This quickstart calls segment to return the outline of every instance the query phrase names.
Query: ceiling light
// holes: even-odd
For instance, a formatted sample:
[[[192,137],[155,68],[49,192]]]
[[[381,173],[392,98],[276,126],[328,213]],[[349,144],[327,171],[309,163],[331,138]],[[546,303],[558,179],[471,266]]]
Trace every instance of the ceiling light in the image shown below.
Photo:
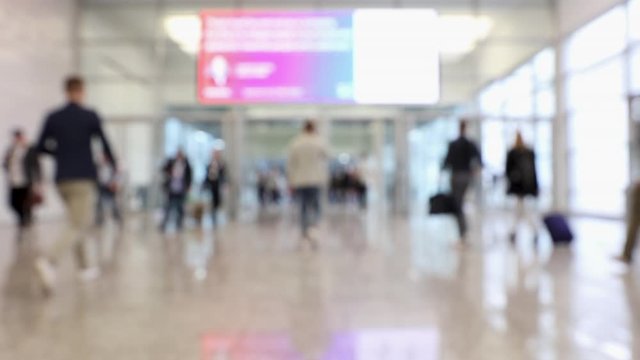
[[[485,16],[459,15],[444,15],[439,17],[440,52],[443,57],[457,58],[465,55],[471,52],[477,47],[478,43],[488,37],[493,27],[493,23],[491,19]]]
[[[200,18],[196,15],[171,15],[164,19],[164,28],[167,35],[170,39],[179,45],[184,52],[194,55],[198,53],[200,46],[200,42],[202,30]]]

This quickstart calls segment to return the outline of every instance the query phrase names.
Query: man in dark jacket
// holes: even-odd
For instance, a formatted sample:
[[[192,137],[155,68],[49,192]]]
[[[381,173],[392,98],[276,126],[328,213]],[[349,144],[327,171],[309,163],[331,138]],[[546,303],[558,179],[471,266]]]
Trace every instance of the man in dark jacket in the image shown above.
[[[84,82],[82,78],[73,76],[66,80],[65,89],[68,101],[66,105],[48,115],[44,123],[37,147],[38,152],[51,155],[55,160],[57,169],[56,174],[57,189],[64,204],[69,220],[69,225],[49,252],[36,260],[36,269],[47,292],[51,291],[55,278],[55,264],[70,247],[75,247],[76,258],[79,266],[82,270],[81,275],[86,280],[95,278],[99,273],[97,268],[90,267],[85,256],[84,244],[88,238],[94,217],[97,170],[94,160],[92,144],[94,140],[99,140],[104,153],[112,164],[116,162],[102,127],[102,121],[95,112],[84,107]]]
[[[167,230],[168,223],[172,212],[175,211],[177,215],[177,226],[178,230],[182,229],[183,225],[186,199],[191,187],[192,181],[192,168],[183,150],[180,149],[175,158],[168,159],[163,167],[164,183],[164,187],[167,197],[167,202],[165,208],[164,218],[161,225],[161,229],[163,232]]]
[[[207,165],[204,187],[211,192],[211,213],[214,227],[217,223],[217,213],[222,204],[222,188],[226,180],[226,166],[220,151],[215,151],[213,154],[212,159],[208,166]]]
[[[506,169],[505,169],[508,182],[508,194],[516,197],[517,201],[517,205],[514,223],[510,235],[510,240],[515,243],[518,225],[521,221],[526,218],[537,236],[537,226],[535,220],[526,212],[525,197],[537,197],[539,192],[536,167],[535,162],[535,154],[533,150],[525,145],[522,135],[518,132],[516,136],[516,141],[514,147],[507,153]]]
[[[27,141],[25,136],[21,130],[16,130],[13,135],[13,143],[7,151],[5,156],[3,165],[7,175],[7,182],[9,186],[9,194],[11,207],[17,215],[20,228],[22,229],[30,225],[32,218],[32,212],[33,200],[37,195],[41,174],[37,152],[34,147],[30,146]]]
[[[462,121],[459,126],[459,137],[450,143],[448,149],[444,164],[444,168],[451,171],[451,192],[456,204],[456,218],[458,226],[461,244],[465,244],[468,227],[466,218],[464,212],[464,200],[468,189],[473,179],[475,171],[482,166],[482,160],[480,152],[476,144],[467,138],[467,121]]]

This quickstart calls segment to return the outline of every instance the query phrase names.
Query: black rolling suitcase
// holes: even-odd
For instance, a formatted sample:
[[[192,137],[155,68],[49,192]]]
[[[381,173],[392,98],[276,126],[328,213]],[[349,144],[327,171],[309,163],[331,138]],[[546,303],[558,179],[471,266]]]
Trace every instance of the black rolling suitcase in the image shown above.
[[[562,245],[563,244],[568,244],[572,242],[574,238],[573,233],[565,216],[560,214],[549,214],[544,217],[543,221],[549,233],[554,244]]]
[[[457,207],[454,198],[449,194],[442,193],[438,193],[429,199],[428,208],[428,213],[431,215],[456,214]]]

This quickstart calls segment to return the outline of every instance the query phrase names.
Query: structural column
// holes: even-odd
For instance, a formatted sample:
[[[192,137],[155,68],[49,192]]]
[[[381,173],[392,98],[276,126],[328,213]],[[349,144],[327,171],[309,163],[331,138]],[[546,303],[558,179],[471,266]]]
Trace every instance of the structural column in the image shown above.
[[[242,163],[244,148],[244,129],[246,120],[242,109],[234,108],[224,115],[222,122],[222,127],[223,137],[226,143],[225,157],[227,162],[228,172],[228,202],[227,200],[228,213],[231,220],[238,220],[240,215],[242,194],[243,176],[243,163]]]
[[[568,128],[568,118],[566,92],[565,90],[566,82],[564,71],[564,46],[561,35],[559,33],[555,48],[556,56],[556,74],[555,87],[556,101],[555,118],[553,122],[553,144],[552,148],[553,164],[553,209],[556,211],[565,212],[569,210],[569,171]]]
[[[370,179],[369,179],[372,192],[376,197],[377,202],[376,207],[381,206],[386,209],[387,202],[384,177],[384,157],[385,135],[385,124],[384,119],[374,119],[372,123],[373,154],[373,171],[369,175]]]
[[[409,216],[410,206],[409,195],[410,191],[409,166],[409,133],[413,125],[413,117],[406,113],[402,113],[396,118],[395,131],[396,157],[396,164],[394,200],[394,212],[398,215]]]

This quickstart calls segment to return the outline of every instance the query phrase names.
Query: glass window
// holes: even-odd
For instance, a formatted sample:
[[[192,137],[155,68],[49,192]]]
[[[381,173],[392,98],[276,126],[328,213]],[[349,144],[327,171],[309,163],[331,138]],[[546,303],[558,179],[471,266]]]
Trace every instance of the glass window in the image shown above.
[[[608,100],[602,103],[596,108],[578,112],[569,119],[569,140],[571,152],[570,163],[570,182],[571,194],[570,199],[573,210],[584,212],[618,216],[622,214],[624,209],[624,190],[629,183],[628,162],[629,157],[628,146],[628,110],[626,100],[622,98],[615,100]]]
[[[640,94],[640,45],[631,52],[631,91],[635,94]]]
[[[629,28],[630,38],[633,40],[640,40],[640,0],[632,0],[628,2],[629,20]]]
[[[552,82],[555,78],[556,67],[555,62],[555,52],[551,47],[542,51],[535,56],[533,60],[533,66],[536,84],[538,85],[543,85]]]
[[[571,76],[568,80],[568,108],[572,111],[576,109],[585,110],[594,108],[599,109],[604,100],[613,98],[618,99],[625,96],[624,65],[623,59],[620,57],[594,68]]]
[[[551,121],[541,121],[536,123],[535,147],[536,155],[536,165],[540,192],[539,205],[543,208],[547,208],[551,206],[553,196],[552,192],[553,178],[553,163],[552,140],[552,125]]]
[[[517,70],[504,81],[504,93],[505,99],[504,114],[510,117],[530,117],[533,113],[533,67],[530,65],[525,65]]]
[[[537,91],[535,98],[535,113],[537,117],[544,118],[549,118],[555,116],[556,99],[555,92],[555,88],[551,85],[548,86]]]
[[[505,131],[505,125],[504,121],[498,120],[487,120],[482,123],[482,150],[484,166],[491,174],[502,174],[504,170],[507,147],[508,147]]]
[[[626,12],[624,6],[618,6],[577,31],[568,41],[566,48],[566,67],[569,72],[581,70],[595,64],[624,50],[627,44]]]
[[[496,82],[487,87],[485,90],[483,90],[479,97],[480,107],[482,114],[495,116],[502,115],[503,111],[504,99],[504,88],[502,82]]]

